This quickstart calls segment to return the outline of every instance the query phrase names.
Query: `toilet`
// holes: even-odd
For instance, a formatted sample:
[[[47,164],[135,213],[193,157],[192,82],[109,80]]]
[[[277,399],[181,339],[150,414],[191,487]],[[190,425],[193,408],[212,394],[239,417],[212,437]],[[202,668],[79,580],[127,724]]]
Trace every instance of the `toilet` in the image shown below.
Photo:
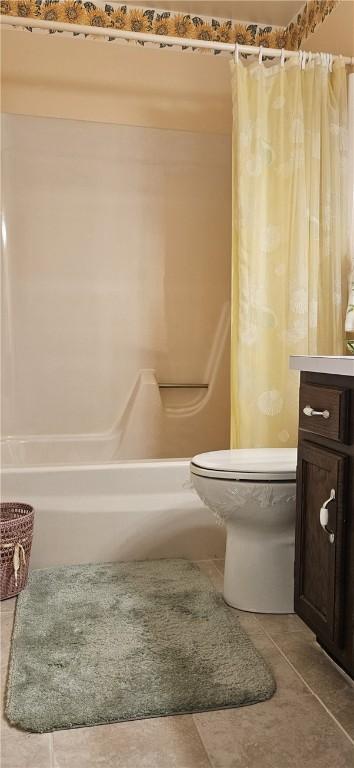
[[[249,449],[225,450],[200,454],[193,458],[190,465],[192,483],[199,497],[226,527],[226,545],[224,587],[224,599],[230,606],[246,611],[264,613],[292,613],[294,609],[294,549],[295,527],[295,489],[297,450],[289,448]]]

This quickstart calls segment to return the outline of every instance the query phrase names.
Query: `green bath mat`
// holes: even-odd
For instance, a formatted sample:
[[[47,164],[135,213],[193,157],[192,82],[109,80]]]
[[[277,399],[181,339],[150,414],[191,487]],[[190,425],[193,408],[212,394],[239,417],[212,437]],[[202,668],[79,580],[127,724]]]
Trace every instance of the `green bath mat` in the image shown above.
[[[26,730],[40,732],[90,725],[248,705],[270,698],[275,689],[273,676],[240,625],[237,618],[196,565],[185,559],[73,566],[32,571],[26,590],[19,596],[12,642],[6,713],[10,722]]]

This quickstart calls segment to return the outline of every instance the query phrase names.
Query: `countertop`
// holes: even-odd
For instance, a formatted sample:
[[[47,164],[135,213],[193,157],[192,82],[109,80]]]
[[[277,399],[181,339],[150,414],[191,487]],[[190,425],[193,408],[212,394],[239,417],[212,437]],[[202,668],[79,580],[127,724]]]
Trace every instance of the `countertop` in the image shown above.
[[[354,356],[323,356],[291,355],[289,367],[294,370],[350,376],[354,376]]]

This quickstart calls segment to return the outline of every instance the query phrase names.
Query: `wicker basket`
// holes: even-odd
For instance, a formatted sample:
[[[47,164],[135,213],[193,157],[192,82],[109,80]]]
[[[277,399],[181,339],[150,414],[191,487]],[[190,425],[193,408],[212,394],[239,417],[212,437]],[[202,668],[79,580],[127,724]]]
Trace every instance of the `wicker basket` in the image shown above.
[[[0,596],[1,600],[17,595],[25,586],[27,582],[34,521],[34,511],[32,507],[22,503],[11,502],[0,504],[0,532],[1,536],[0,543]]]

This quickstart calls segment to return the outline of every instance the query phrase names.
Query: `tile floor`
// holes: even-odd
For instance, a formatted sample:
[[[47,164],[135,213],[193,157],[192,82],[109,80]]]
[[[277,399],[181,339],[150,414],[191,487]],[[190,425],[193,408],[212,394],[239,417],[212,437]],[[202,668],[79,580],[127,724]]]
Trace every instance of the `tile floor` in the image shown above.
[[[89,728],[83,728],[41,735],[24,733],[8,725],[3,716],[1,730],[1,768],[354,768],[354,688],[326,657],[316,644],[314,636],[296,615],[278,616],[240,613],[240,621],[274,671],[278,688],[271,700],[249,707],[190,715],[160,718]],[[5,601],[1,606],[2,654],[1,659],[2,691],[5,683],[15,601]],[[210,578],[216,589],[222,590],[223,561],[199,561],[199,566]]]

